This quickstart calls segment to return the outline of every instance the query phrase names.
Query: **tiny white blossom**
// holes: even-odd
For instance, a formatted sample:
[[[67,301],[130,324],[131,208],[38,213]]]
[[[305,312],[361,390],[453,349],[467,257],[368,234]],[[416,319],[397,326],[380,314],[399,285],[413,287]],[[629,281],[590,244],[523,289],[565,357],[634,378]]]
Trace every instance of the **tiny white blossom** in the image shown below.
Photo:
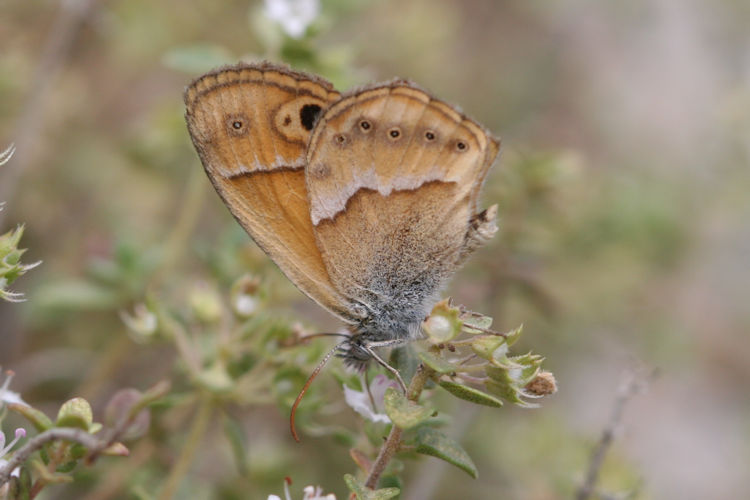
[[[135,304],[134,315],[124,311],[120,311],[120,317],[123,322],[134,335],[135,340],[139,341],[143,341],[155,334],[158,326],[158,321],[157,317],[144,303]]]
[[[21,438],[26,436],[26,431],[22,428],[17,428],[15,431],[15,436],[13,440],[5,447],[5,437],[4,433],[0,431],[0,469],[4,468],[8,462],[8,461],[3,458],[9,453],[14,446]],[[18,477],[20,472],[19,467],[16,467],[10,474]]]
[[[8,162],[12,157],[15,152],[15,146],[12,142],[11,145],[7,148],[4,151],[0,152],[0,165],[2,165]]]
[[[398,384],[384,375],[380,374],[375,376],[370,384],[370,388],[369,395],[367,390],[359,391],[350,388],[345,385],[343,386],[346,403],[356,412],[369,420],[374,422],[391,423],[390,419],[384,411],[384,397],[386,390],[390,387],[399,388]]]
[[[334,494],[323,495],[322,488],[310,485],[303,488],[303,496],[302,500],[337,500]],[[287,478],[284,482],[284,492],[285,496],[284,500],[292,500],[289,491],[289,485],[291,480]],[[281,497],[272,494],[268,496],[267,500],[282,500]]]
[[[265,12],[267,17],[272,20],[277,22],[288,35],[293,38],[299,38],[303,36],[308,27],[319,14],[320,10],[320,5],[319,0],[265,0]]]
[[[14,372],[10,370],[5,372],[6,376],[5,380],[0,388],[0,409],[6,404],[14,403],[19,404],[25,406],[30,406],[20,398],[20,394],[9,390],[9,386],[14,376]]]

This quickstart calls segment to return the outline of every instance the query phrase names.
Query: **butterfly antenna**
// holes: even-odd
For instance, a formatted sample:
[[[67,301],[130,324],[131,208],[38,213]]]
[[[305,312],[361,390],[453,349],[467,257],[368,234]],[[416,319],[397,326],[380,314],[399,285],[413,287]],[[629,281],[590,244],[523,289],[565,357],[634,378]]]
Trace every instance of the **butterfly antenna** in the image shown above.
[[[292,436],[296,442],[300,442],[300,439],[296,431],[295,424],[295,419],[296,411],[305,393],[306,393],[312,382],[336,351],[348,342],[348,339],[335,345],[325,356],[313,371],[298,395],[292,407],[290,417],[290,428]],[[313,334],[317,336],[322,334]]]

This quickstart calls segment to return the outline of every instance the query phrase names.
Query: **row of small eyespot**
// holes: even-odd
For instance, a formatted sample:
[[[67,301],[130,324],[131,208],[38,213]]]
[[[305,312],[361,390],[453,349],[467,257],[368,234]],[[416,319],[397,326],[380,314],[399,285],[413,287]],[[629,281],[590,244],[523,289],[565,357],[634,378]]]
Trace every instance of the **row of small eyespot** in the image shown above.
[[[359,122],[359,126],[365,133],[369,133],[372,128],[370,121],[364,119]],[[394,127],[388,130],[388,134],[392,139],[397,139],[401,136],[401,132],[398,127]],[[436,135],[432,130],[427,130],[425,133],[425,139],[431,142],[436,139]],[[456,148],[460,151],[465,151],[468,147],[464,141],[456,141]],[[335,137],[336,143],[342,144],[346,141],[346,137],[340,134]]]

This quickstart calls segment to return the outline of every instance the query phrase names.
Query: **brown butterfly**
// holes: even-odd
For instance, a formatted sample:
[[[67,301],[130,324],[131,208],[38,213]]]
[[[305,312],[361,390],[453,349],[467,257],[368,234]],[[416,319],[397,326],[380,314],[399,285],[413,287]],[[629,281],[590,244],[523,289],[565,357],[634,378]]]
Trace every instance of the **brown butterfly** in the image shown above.
[[[478,212],[478,195],[487,172],[498,153],[499,143],[483,127],[409,82],[401,79],[361,88],[342,95],[322,78],[268,63],[222,68],[196,79],[185,91],[186,117],[191,138],[213,185],[240,224],[300,290],[346,323],[351,335],[335,348],[349,365],[362,370],[371,358],[381,361],[372,347],[392,345],[414,339],[447,279],[471,253],[495,234],[497,206]]]

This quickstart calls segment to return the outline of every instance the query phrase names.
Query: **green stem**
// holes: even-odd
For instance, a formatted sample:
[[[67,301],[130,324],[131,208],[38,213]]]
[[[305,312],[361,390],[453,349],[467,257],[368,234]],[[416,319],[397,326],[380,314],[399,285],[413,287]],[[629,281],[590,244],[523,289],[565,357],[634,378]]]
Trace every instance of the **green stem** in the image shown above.
[[[369,489],[376,489],[379,480],[386,467],[397,451],[401,448],[403,431],[395,425],[393,425],[389,434],[382,446],[375,461],[372,465],[365,484]],[[427,381],[433,376],[435,372],[421,363],[407,388],[407,398],[412,401],[416,402],[420,396]]]
[[[204,395],[201,400],[186,443],[180,455],[164,485],[163,489],[158,497],[158,500],[171,500],[174,496],[183,478],[188,471],[204,435],[213,410],[211,399]]]

